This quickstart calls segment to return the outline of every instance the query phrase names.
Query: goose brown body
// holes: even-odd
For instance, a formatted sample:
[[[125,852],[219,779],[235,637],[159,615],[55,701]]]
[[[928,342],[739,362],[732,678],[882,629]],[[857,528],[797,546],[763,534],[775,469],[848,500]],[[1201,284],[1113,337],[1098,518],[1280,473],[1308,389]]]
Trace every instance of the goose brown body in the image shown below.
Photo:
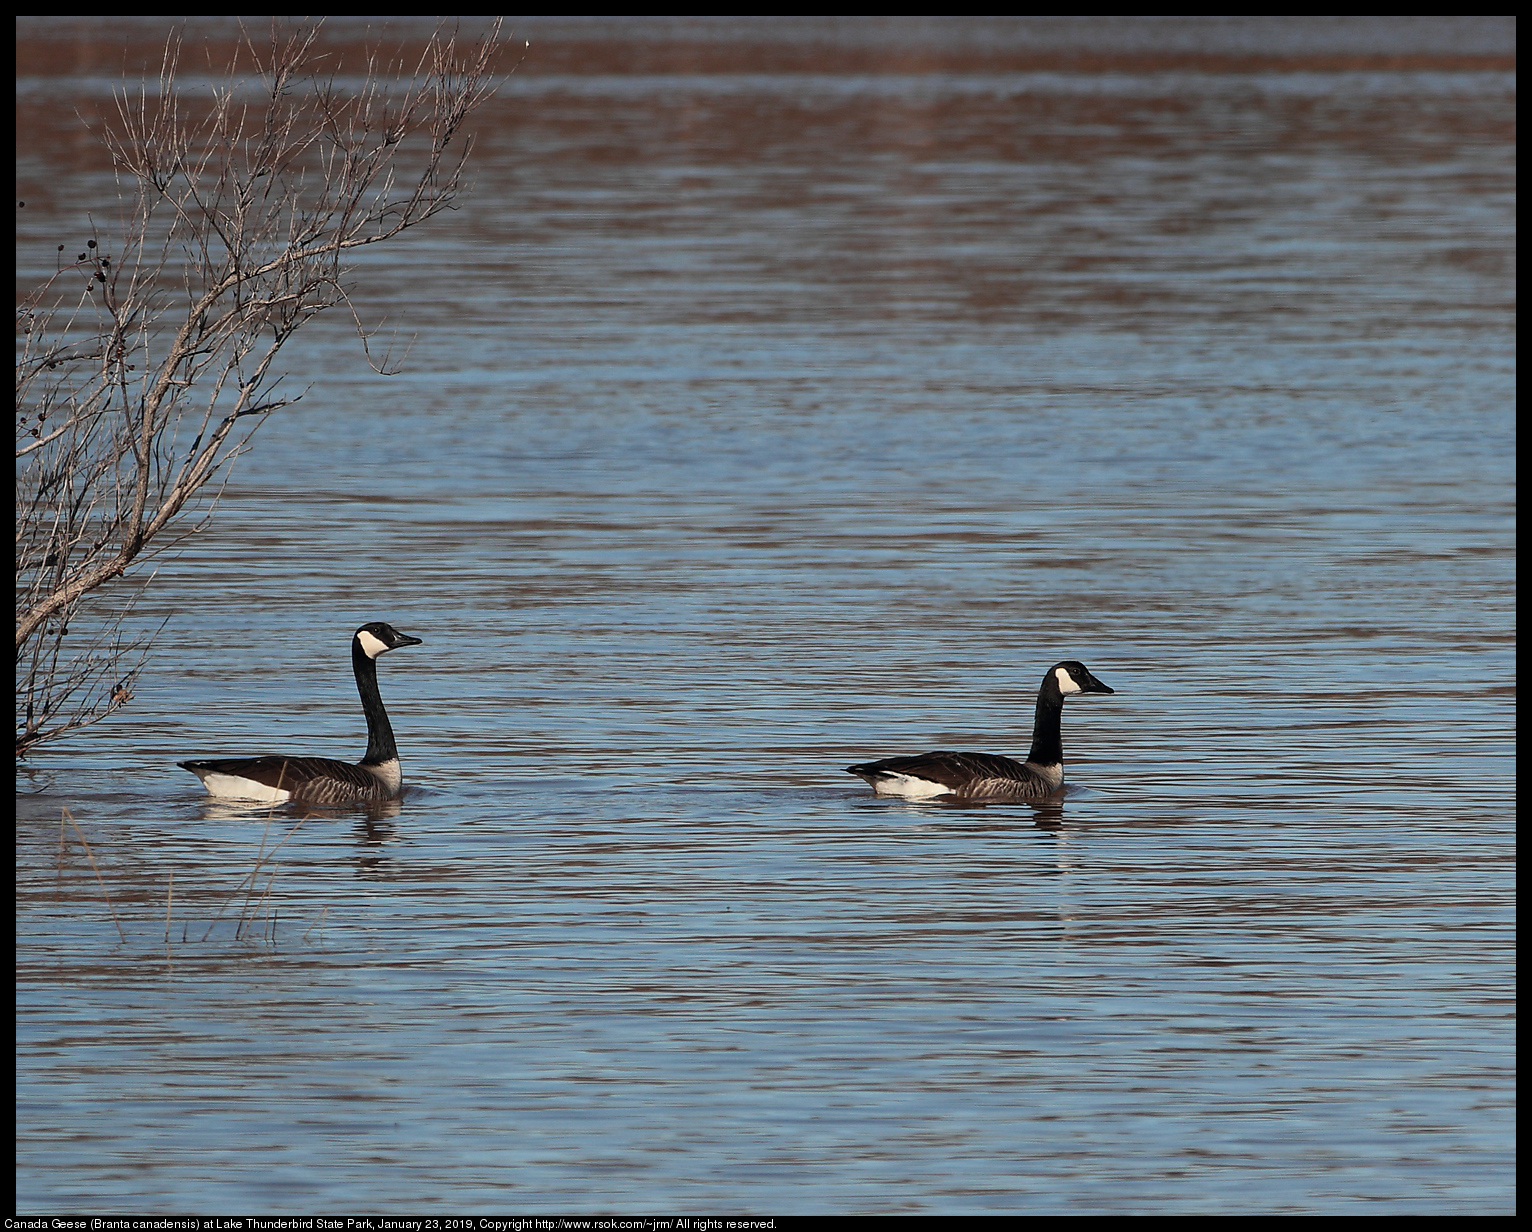
[[[1063,698],[1074,693],[1114,693],[1078,661],[1063,661],[1050,668],[1044,677],[1037,698],[1031,751],[1024,762],[996,754],[944,751],[890,758],[848,766],[847,771],[865,779],[878,794],[920,798],[946,797],[972,801],[1043,800],[1061,791],[1064,779],[1061,731]]]
[[[396,797],[402,789],[402,774],[395,738],[377,686],[376,659],[385,652],[405,646],[421,644],[421,639],[404,635],[383,621],[360,626],[352,638],[352,665],[369,732],[368,750],[359,764],[318,757],[272,755],[187,761],[176,763],[199,777],[211,796],[267,802],[292,801],[323,805],[382,802]]]

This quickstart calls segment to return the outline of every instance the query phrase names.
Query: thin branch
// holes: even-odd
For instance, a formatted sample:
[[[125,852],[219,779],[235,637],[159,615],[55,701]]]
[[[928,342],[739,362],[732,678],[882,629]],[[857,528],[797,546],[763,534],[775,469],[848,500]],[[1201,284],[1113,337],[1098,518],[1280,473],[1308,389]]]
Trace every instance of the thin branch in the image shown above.
[[[369,335],[350,293],[351,254],[394,238],[455,204],[472,144],[463,125],[499,88],[492,69],[502,46],[498,19],[481,42],[460,45],[440,27],[420,52],[409,78],[371,52],[360,85],[342,90],[339,63],[320,46],[321,24],[273,25],[260,42],[246,26],[221,79],[201,94],[183,89],[179,75],[184,48],[179,33],[167,38],[156,84],[117,91],[115,112],[99,133],[122,185],[123,228],[110,238],[92,223],[84,248],[17,304],[16,644],[19,754],[103,718],[131,698],[131,677],[67,652],[64,640],[80,619],[103,619],[114,630],[110,599],[97,609],[81,606],[208,523],[234,461],[266,418],[298,399],[282,394],[279,361],[285,343],[314,316],[340,305],[349,313],[370,366]],[[117,594],[118,616],[131,604]]]

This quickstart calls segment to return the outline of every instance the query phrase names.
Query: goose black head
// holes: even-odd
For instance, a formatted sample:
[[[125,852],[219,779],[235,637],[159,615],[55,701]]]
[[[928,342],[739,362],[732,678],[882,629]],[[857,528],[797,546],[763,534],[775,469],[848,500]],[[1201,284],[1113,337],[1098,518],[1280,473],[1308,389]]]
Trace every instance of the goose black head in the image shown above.
[[[1111,694],[1115,691],[1099,680],[1079,661],[1063,661],[1051,668],[1049,674],[1054,680],[1061,694],[1096,693]]]
[[[362,626],[355,632],[354,639],[368,658],[375,659],[386,652],[402,647],[421,644],[422,639],[404,635],[385,622],[371,622]]]

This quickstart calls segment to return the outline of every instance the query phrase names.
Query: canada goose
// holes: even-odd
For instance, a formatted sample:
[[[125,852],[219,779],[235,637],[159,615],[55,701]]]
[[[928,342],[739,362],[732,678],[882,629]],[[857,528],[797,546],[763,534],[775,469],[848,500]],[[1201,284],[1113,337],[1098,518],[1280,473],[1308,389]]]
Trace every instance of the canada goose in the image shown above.
[[[212,796],[275,802],[291,801],[325,805],[378,802],[394,798],[401,792],[402,776],[395,738],[378,689],[375,659],[391,650],[421,643],[421,639],[404,635],[385,622],[371,622],[356,629],[351,646],[352,666],[368,727],[369,741],[365,757],[356,764],[326,758],[280,756],[184,761],[176,764],[197,775]]]
[[[1061,717],[1064,696],[1076,693],[1114,693],[1078,661],[1064,661],[1047,670],[1037,697],[1032,747],[1025,763],[995,754],[938,751],[915,756],[895,757],[846,767],[848,772],[864,778],[878,794],[920,798],[947,796],[976,801],[1039,800],[1055,794],[1063,785]]]

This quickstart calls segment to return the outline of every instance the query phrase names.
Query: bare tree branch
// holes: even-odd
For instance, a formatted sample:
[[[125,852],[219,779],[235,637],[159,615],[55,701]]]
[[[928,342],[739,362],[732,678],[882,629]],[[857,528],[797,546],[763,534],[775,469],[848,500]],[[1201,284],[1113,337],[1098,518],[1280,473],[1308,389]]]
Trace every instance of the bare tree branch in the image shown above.
[[[501,26],[497,20],[482,41],[461,44],[439,27],[409,71],[370,52],[362,84],[349,91],[337,85],[338,65],[319,44],[320,26],[273,23],[269,39],[259,43],[247,28],[224,77],[200,98],[183,89],[177,77],[183,50],[179,34],[168,39],[157,82],[121,92],[101,136],[118,174],[127,218],[111,252],[94,232],[83,250],[17,307],[17,756],[109,714],[129,700],[137,673],[116,670],[143,643],[121,638],[119,628],[135,596],[91,606],[99,631],[82,653],[65,656],[63,642],[88,596],[134,571],[206,524],[229,467],[267,416],[297,399],[280,392],[279,352],[308,319],[344,304],[366,346],[366,334],[348,296],[349,253],[396,237],[453,206],[472,142],[460,135],[467,117],[493,95]]]

